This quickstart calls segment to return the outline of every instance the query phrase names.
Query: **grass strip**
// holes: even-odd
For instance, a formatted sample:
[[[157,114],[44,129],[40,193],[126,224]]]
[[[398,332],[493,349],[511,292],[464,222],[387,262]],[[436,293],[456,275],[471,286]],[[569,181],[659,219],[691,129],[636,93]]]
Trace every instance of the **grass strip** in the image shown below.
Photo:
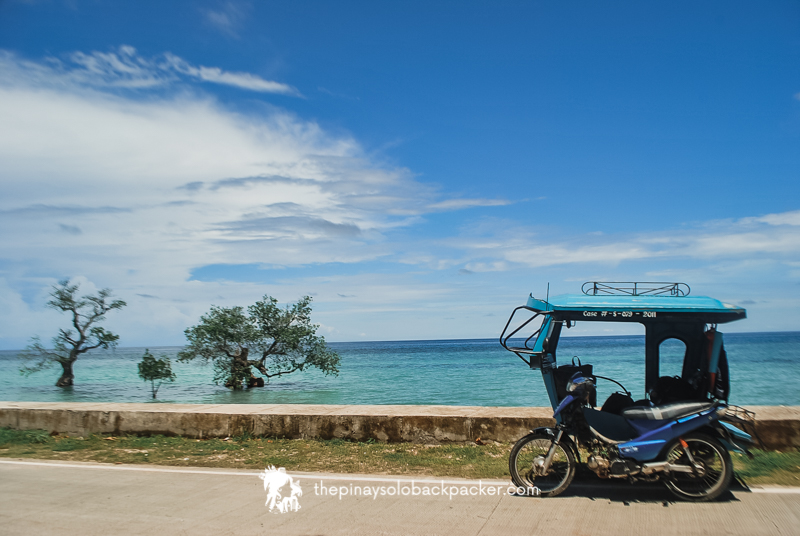
[[[0,457],[51,459],[70,461],[203,467],[263,469],[267,465],[283,466],[289,471],[308,471],[405,475],[456,476],[474,478],[508,477],[507,457],[511,445],[496,444],[480,446],[473,444],[425,445],[407,443],[391,444],[375,442],[354,442],[342,440],[297,440],[273,438],[240,438],[199,440],[179,437],[155,436],[93,436],[84,437],[50,436],[44,431],[19,431],[0,428]]]
[[[508,458],[512,443],[426,445],[407,443],[356,442],[341,440],[302,440],[245,437],[201,440],[164,436],[93,436],[85,437],[51,436],[44,430],[22,431],[0,428],[0,458],[26,458],[193,467],[238,468],[260,470],[269,465],[284,467],[289,471],[410,475],[480,479],[509,479]],[[757,452],[754,461],[736,454],[732,455],[737,476],[750,485],[769,484],[800,486],[800,450],[783,452]]]

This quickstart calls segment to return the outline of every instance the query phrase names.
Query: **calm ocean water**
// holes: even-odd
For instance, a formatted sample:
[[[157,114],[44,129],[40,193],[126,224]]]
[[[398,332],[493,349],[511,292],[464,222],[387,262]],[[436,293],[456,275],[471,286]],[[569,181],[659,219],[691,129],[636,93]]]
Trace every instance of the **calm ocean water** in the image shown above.
[[[467,340],[337,343],[329,344],[343,357],[339,377],[328,377],[312,372],[297,373],[275,379],[264,387],[236,393],[212,383],[212,366],[174,362],[180,347],[149,347],[152,354],[172,357],[177,382],[161,386],[158,402],[223,404],[232,403],[383,404],[505,406],[549,406],[539,370],[531,370],[514,355],[501,348],[496,339]],[[54,384],[60,372],[59,366],[25,377],[18,374],[19,362],[14,351],[0,351],[0,400],[33,401],[149,402],[149,386],[137,377],[137,365],[145,348],[119,348],[114,352],[97,352],[81,357],[75,364],[76,385],[68,389],[55,388]],[[725,334],[725,345],[729,358],[732,380],[731,403],[745,405],[800,405],[800,391],[793,376],[800,373],[800,332],[776,333]],[[567,363],[574,354],[585,363],[592,363],[596,374],[611,377],[621,382],[638,398],[644,394],[644,336],[619,337],[563,337],[558,347],[559,364]],[[681,343],[670,345],[669,340],[662,348],[662,375],[679,375],[683,349]],[[613,384],[599,380],[598,397],[601,401],[614,390]]]

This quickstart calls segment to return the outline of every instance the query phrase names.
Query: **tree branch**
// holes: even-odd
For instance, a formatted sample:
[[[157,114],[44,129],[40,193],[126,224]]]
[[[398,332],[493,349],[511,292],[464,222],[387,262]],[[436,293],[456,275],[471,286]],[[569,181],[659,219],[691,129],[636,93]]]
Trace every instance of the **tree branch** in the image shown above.
[[[304,366],[300,365],[291,370],[278,372],[273,374],[268,374],[264,373],[265,378],[269,378],[286,374],[292,373],[303,368],[303,367]]]
[[[104,340],[99,341],[96,345],[94,345],[86,346],[77,350],[76,353],[80,354],[100,347],[104,345],[104,344],[108,344],[108,342]]]
[[[78,345],[78,342],[74,340],[71,336],[70,332],[63,329],[59,329],[62,338],[70,343],[71,345],[76,346]]]

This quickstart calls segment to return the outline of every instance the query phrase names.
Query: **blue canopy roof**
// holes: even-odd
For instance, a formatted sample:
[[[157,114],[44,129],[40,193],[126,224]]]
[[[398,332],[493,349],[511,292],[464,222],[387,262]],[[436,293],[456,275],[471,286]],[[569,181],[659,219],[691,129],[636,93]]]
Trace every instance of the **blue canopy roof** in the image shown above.
[[[619,321],[639,321],[661,317],[666,315],[673,318],[685,316],[713,323],[720,323],[746,318],[745,309],[705,296],[673,296],[653,295],[649,296],[565,294],[553,297],[546,301],[529,296],[527,303],[527,307],[536,311],[574,320]]]

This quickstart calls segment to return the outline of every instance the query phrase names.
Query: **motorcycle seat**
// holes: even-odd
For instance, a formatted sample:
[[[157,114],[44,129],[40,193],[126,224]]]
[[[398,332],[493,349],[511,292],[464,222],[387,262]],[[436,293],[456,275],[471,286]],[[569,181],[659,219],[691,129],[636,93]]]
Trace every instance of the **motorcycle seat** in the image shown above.
[[[703,411],[712,407],[713,402],[680,402],[651,407],[639,406],[628,407],[622,410],[621,415],[625,418],[631,420],[671,420]]]

